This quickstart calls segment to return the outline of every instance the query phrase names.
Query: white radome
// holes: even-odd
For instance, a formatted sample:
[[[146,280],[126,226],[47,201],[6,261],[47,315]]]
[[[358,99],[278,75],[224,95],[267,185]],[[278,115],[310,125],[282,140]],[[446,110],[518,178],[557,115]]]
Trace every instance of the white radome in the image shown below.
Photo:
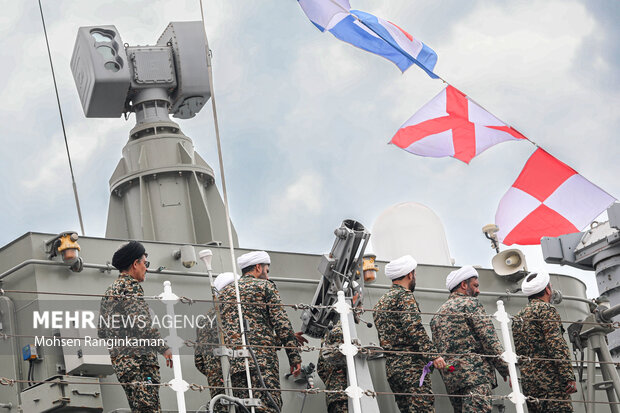
[[[404,202],[392,206],[383,211],[373,224],[371,237],[373,250],[378,259],[389,261],[407,254],[412,255],[419,263],[439,265],[452,265],[452,261],[443,224],[438,216],[429,208],[417,202]]]

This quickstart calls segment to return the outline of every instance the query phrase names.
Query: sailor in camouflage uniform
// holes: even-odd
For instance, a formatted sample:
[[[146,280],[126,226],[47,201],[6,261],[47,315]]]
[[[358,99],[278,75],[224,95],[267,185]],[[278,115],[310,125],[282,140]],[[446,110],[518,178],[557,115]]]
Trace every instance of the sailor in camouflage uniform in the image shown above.
[[[326,390],[345,390],[348,386],[346,363],[345,357],[338,348],[344,342],[341,322],[339,321],[331,330],[327,330],[321,342],[321,348],[317,365],[317,373],[325,385]],[[326,393],[327,413],[348,413],[348,395],[339,393]]]
[[[443,369],[446,365],[443,357],[438,357],[436,348],[431,341],[422,324],[419,307],[413,294],[415,287],[415,270],[417,263],[409,254],[387,264],[385,270],[386,276],[392,280],[392,288],[382,296],[374,308],[374,320],[378,333],[380,344],[385,350],[419,352],[423,354],[403,354],[385,353],[386,361],[386,373],[391,390],[395,393],[408,393],[429,394],[425,396],[406,396],[400,395],[394,396],[401,412],[416,412],[421,413],[434,412],[432,391],[430,375],[426,376],[422,387],[418,386],[425,366],[431,360],[436,368]]]
[[[196,328],[196,335],[197,337],[194,358],[195,366],[200,372],[206,376],[208,386],[218,387],[209,389],[210,394],[212,398],[225,392],[223,388],[224,384],[220,357],[214,355],[213,350],[219,347],[220,340],[217,319],[216,308],[213,308],[205,315],[204,322]],[[234,281],[234,274],[229,272],[219,274],[214,281],[214,296],[218,296],[218,292]],[[215,407],[215,413],[221,413],[228,412],[228,408],[218,402]]]
[[[298,339],[284,309],[278,305],[242,305],[243,316],[247,324],[246,339],[247,345],[297,347]],[[270,256],[265,251],[255,251],[238,257],[237,263],[242,270],[242,275],[238,282],[241,302],[281,304],[280,295],[274,283],[268,279]],[[280,390],[278,355],[275,348],[251,347],[257,359],[266,387]],[[226,342],[236,344],[235,349],[242,349],[237,305],[232,303],[222,304],[222,316],[223,330]],[[231,380],[233,387],[249,387],[246,381],[245,363],[242,357],[231,358]],[[299,375],[301,368],[301,357],[297,348],[286,348],[291,373],[295,376]],[[266,392],[254,391],[253,397],[261,399],[264,407],[256,410],[262,412],[276,412]],[[219,293],[219,300],[237,302],[236,298],[234,284],[230,284]],[[253,387],[261,387],[253,360],[249,358]],[[282,404],[281,391],[271,391],[270,394],[280,409]],[[235,397],[248,398],[248,390],[235,390]]]
[[[158,351],[165,357],[167,366],[172,367],[172,353],[157,329],[153,327],[148,305],[143,298],[144,292],[140,284],[144,280],[148,266],[147,255],[144,247],[140,242],[132,241],[117,249],[112,259],[112,265],[120,271],[119,277],[108,287],[101,301],[100,312],[99,338],[110,339],[146,339],[159,345],[142,347],[126,346],[115,346],[109,349],[112,364],[119,383],[144,383],[140,385],[123,385],[131,411],[142,413],[160,412],[159,393],[159,386],[148,385],[161,383],[157,355]],[[132,317],[135,322],[133,327],[125,327],[123,322],[115,322],[112,320],[128,320]]]
[[[577,391],[575,377],[571,364],[571,359],[568,346],[563,337],[563,329],[558,312],[550,303],[552,292],[549,274],[541,272],[529,274],[522,283],[522,290],[529,300],[529,304],[513,318],[513,325],[512,330],[517,355],[534,358],[548,358],[557,359],[562,361],[520,360],[519,364],[524,395],[539,399],[556,399],[567,400],[563,402],[539,401],[527,401],[528,411],[532,413],[542,413],[551,412],[558,413],[573,412],[570,395]],[[527,319],[547,320],[549,321],[536,321]]]
[[[479,293],[478,272],[472,266],[464,266],[458,270],[451,272],[446,279],[446,285],[450,293],[448,300],[441,306],[431,321],[432,338],[440,353],[447,353],[446,362],[450,367],[441,372],[447,393],[457,395],[475,395],[471,397],[451,397],[450,401],[456,413],[490,413],[492,409],[492,388],[497,388],[496,369],[506,382],[509,374],[507,364],[499,357],[503,352],[492,322],[477,297]],[[494,358],[482,357],[483,354],[499,356]],[[448,354],[465,354],[460,356],[452,356]],[[458,314],[463,316],[452,316]]]

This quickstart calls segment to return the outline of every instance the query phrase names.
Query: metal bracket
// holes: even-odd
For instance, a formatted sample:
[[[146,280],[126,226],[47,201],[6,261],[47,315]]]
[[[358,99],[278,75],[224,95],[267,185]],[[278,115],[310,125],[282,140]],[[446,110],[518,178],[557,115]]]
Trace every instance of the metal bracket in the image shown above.
[[[248,398],[246,399],[240,399],[240,400],[244,406],[249,407],[255,407],[259,408],[263,406],[262,402],[260,399],[254,398]]]
[[[234,350],[234,354],[233,357],[238,358],[249,358],[250,356],[249,350],[247,349],[240,349],[238,350]]]
[[[262,401],[259,399],[251,398],[253,399],[237,399],[237,401],[247,407],[255,407],[259,408],[263,406]],[[237,402],[234,402],[225,398],[219,400],[219,403],[225,406],[229,406],[230,405],[235,406]]]
[[[220,346],[213,349],[213,352],[214,356],[219,357],[225,356],[230,357],[234,357],[234,352],[233,350],[229,348],[224,346]]]
[[[610,381],[605,381],[597,383],[596,382],[593,386],[595,390],[605,390],[605,391],[613,388],[613,381],[609,380]]]

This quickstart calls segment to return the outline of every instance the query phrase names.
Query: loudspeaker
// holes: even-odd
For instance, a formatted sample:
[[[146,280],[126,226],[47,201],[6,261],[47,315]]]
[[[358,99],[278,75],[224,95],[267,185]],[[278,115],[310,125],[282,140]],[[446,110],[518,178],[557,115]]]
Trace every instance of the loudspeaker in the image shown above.
[[[499,276],[510,279],[515,281],[524,277],[527,273],[527,267],[524,254],[518,249],[510,249],[501,252],[495,255],[492,260],[492,266],[494,270]]]

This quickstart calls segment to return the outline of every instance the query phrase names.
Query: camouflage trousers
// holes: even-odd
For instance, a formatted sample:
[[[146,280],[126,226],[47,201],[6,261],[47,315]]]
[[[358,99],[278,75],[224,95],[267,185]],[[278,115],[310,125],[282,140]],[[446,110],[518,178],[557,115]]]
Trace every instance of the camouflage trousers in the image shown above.
[[[346,400],[342,400],[331,402],[328,406],[328,413],[348,413],[348,399]]]
[[[122,371],[119,376],[120,369],[115,367],[118,380],[123,386],[132,413],[149,413],[160,412],[159,391],[159,386],[143,385],[128,385],[122,384],[136,382],[147,383],[150,377],[150,382],[156,384],[160,384],[160,375],[158,366],[142,366],[141,368]]]
[[[492,392],[490,384],[481,384],[479,385],[463,389],[452,393],[456,395],[466,395],[473,394],[473,396],[467,397],[450,397],[450,401],[453,407],[455,413],[492,413],[492,400],[491,398]],[[490,396],[488,397],[479,397],[481,396]]]
[[[418,366],[411,366],[411,368],[403,368],[402,370],[396,371],[388,378],[388,382],[393,393],[411,393],[424,394],[424,396],[415,396],[396,395],[395,398],[399,409],[401,413],[434,413],[434,397],[432,394],[432,388],[430,375],[426,376],[422,387],[419,386],[419,382],[422,372],[422,368],[415,368]]]
[[[325,385],[325,389],[330,390],[345,390],[348,386],[346,368],[327,368],[323,371],[323,375],[319,374]],[[346,394],[332,393],[326,393],[325,397],[328,408],[328,413],[340,413],[348,411],[348,397]]]
[[[525,395],[537,398],[552,399],[563,399],[567,402],[545,401],[527,401],[528,413],[546,413],[550,412],[559,413],[572,413],[573,411],[570,397],[567,393],[557,392],[544,393],[536,392],[528,392],[524,389]]]
[[[278,390],[270,392],[262,391],[253,391],[253,397],[262,400],[263,407],[255,410],[258,412],[265,413],[276,413],[277,411],[273,406],[268,396],[268,392],[281,410],[282,400],[280,389],[279,372],[264,368],[261,368],[262,375],[266,388]],[[232,374],[231,381],[233,387],[242,387],[247,388],[246,375],[245,371]],[[252,387],[257,388],[262,387],[255,369],[250,369],[250,373],[252,378]],[[233,390],[234,396],[240,398],[248,398],[249,396],[247,390]]]
[[[530,413],[554,412],[555,413],[568,413],[573,412],[570,395],[563,391],[563,387],[559,383],[559,379],[550,374],[543,375],[531,368],[521,368],[523,393],[527,397],[532,397],[538,399],[555,399],[566,400],[566,402],[536,401],[527,401],[527,406]]]

